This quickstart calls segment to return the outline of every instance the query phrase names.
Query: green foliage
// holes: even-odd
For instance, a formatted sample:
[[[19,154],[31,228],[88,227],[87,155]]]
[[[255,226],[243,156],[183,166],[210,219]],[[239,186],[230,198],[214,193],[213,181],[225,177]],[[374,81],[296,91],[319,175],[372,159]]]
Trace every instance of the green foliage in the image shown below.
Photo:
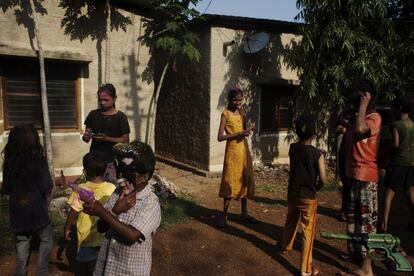
[[[171,225],[185,221],[191,217],[195,217],[197,212],[197,204],[194,202],[183,197],[180,197],[176,199],[161,199],[160,197],[160,201],[162,212],[162,216],[161,227]]]
[[[302,40],[293,44],[288,56],[292,68],[299,70],[301,83],[299,92],[309,98],[325,103],[325,107],[330,109],[343,104],[346,96],[346,88],[354,78],[363,77],[371,80],[378,85],[382,97],[389,100],[393,98],[395,88],[406,89],[409,85],[408,76],[413,74],[412,61],[409,65],[406,60],[407,55],[413,52],[412,28],[408,28],[411,35],[411,42],[406,40],[406,31],[403,35],[396,22],[402,15],[392,11],[408,8],[407,3],[411,1],[393,1],[394,7],[391,2],[384,0],[374,0],[370,1],[360,0],[351,1],[347,0],[298,0],[297,5],[300,11],[296,18],[304,20],[306,24],[301,27]]]
[[[147,45],[151,47],[152,52],[157,49],[165,52],[171,57],[175,57],[178,55],[182,55],[192,62],[198,62],[201,56],[196,46],[199,41],[199,36],[188,28],[188,23],[192,20],[200,18],[201,16],[199,12],[193,8],[190,8],[190,4],[195,5],[201,0],[189,0],[185,1],[177,0],[151,0],[152,5],[155,7],[155,16],[152,18],[144,18],[143,23],[145,30],[144,36],[140,39]]]

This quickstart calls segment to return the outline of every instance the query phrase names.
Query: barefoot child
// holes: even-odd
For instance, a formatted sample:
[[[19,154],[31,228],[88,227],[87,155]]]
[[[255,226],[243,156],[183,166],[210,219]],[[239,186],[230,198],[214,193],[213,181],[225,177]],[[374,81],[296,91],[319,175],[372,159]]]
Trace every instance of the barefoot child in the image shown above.
[[[92,275],[99,250],[102,240],[102,234],[97,231],[97,217],[91,216],[83,212],[83,204],[78,193],[74,191],[67,202],[71,207],[64,229],[64,235],[66,240],[70,240],[70,230],[73,223],[76,219],[77,238],[78,244],[78,252],[76,257],[77,265],[76,264],[77,275]],[[106,161],[102,155],[96,152],[92,152],[85,155],[83,159],[84,174],[86,175],[87,182],[79,185],[79,187],[93,192],[96,200],[103,204],[107,202],[115,189],[114,185],[103,180],[107,165]]]
[[[299,142],[291,144],[289,151],[290,165],[290,169],[288,191],[288,210],[287,217],[283,233],[282,254],[292,249],[299,223],[302,225],[302,249],[301,276],[316,275],[320,274],[318,270],[312,266],[312,253],[316,222],[317,203],[316,194],[321,187],[328,182],[325,169],[324,152],[310,145],[315,137],[316,126],[315,119],[308,115],[302,115],[295,120],[295,127],[296,133],[299,138]]]
[[[152,177],[155,167],[155,157],[151,148],[146,144],[135,140],[129,144],[118,144],[114,146],[117,170],[117,174],[122,175],[123,181],[127,183],[119,187],[113,194],[108,203],[104,206],[98,201],[91,201],[84,204],[84,211],[88,213],[99,217],[98,230],[106,233],[100,249],[95,269],[93,275],[150,275],[152,258],[152,240],[156,230],[159,226],[161,218],[161,212],[158,197],[153,193],[148,181]]]
[[[391,159],[390,166],[387,171],[387,187],[384,205],[384,219],[382,225],[382,231],[387,233],[388,227],[389,215],[393,198],[394,198],[396,190],[400,187],[404,187],[408,199],[411,218],[409,225],[414,225],[414,121],[408,116],[414,110],[414,97],[409,95],[404,95],[398,103],[400,112],[400,120],[396,121],[391,125],[392,129],[393,145],[394,151]]]
[[[224,198],[223,209],[223,216],[218,223],[218,227],[224,227],[227,223],[227,213],[231,199],[241,199],[241,215],[245,222],[252,223],[256,223],[259,221],[248,215],[247,206],[247,198],[254,195],[254,183],[252,163],[248,145],[246,139],[253,131],[253,127],[246,127],[246,123],[244,117],[244,112],[241,108],[243,101],[243,92],[238,88],[233,88],[229,90],[228,99],[228,107],[222,112],[220,125],[218,133],[218,142],[227,141],[225,154],[223,171],[219,194],[219,197]]]

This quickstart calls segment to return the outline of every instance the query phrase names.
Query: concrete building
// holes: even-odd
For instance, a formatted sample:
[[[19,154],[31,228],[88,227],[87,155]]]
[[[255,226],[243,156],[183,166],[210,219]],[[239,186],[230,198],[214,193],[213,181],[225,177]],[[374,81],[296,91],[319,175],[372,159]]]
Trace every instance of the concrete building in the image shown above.
[[[216,173],[221,171],[224,154],[225,143],[218,143],[216,138],[221,114],[227,103],[226,95],[229,87],[240,86],[246,93],[246,107],[248,122],[256,125],[257,130],[249,142],[255,162],[266,163],[287,162],[288,147],[292,138],[289,129],[291,125],[293,106],[292,96],[298,83],[297,73],[289,69],[284,58],[286,49],[292,41],[300,39],[297,33],[298,23],[228,16],[209,15],[200,23],[194,24],[193,28],[200,36],[199,48],[201,55],[201,62],[192,64],[185,60],[177,59],[175,66],[168,71],[159,98],[155,128],[155,149],[159,159],[203,173]],[[38,18],[46,61],[46,70],[52,133],[54,167],[56,171],[63,170],[66,175],[80,174],[82,157],[89,149],[89,145],[80,139],[84,129],[83,123],[87,113],[97,107],[97,88],[103,82],[105,58],[105,17],[103,4],[98,1],[95,7],[65,5],[65,1],[52,0],[43,2]],[[130,138],[145,141],[148,135],[147,119],[154,89],[159,85],[160,69],[163,63],[162,55],[150,56],[149,49],[137,41],[143,34],[142,18],[151,14],[151,7],[147,0],[113,0],[110,63],[110,80],[117,89],[117,108],[127,114],[131,130]],[[21,122],[33,122],[41,128],[42,123],[39,86],[39,72],[33,24],[27,13],[28,6],[11,7],[2,2],[0,6],[0,93],[0,148],[4,147],[11,127]],[[270,38],[259,52],[248,54],[243,51],[246,41],[258,33],[265,33]]]
[[[220,143],[216,140],[221,114],[227,103],[227,90],[236,85],[245,91],[247,119],[256,126],[256,132],[249,141],[253,158],[256,163],[288,163],[288,146],[294,137],[290,130],[295,104],[292,97],[298,83],[297,72],[290,70],[285,60],[285,53],[291,42],[299,40],[297,23],[229,16],[208,15],[203,22],[193,27],[200,35],[199,49],[202,56],[200,63],[192,64],[184,60],[177,60],[176,69],[168,72],[158,103],[155,142],[157,155],[162,160],[204,173],[216,173],[221,171],[224,157],[225,142]],[[243,49],[248,39],[256,37],[257,33],[270,38],[258,53],[247,53]]]
[[[40,2],[42,6],[38,11],[38,17],[45,56],[48,94],[52,131],[53,153],[54,166],[57,171],[61,169],[68,175],[81,173],[82,156],[89,151],[89,146],[80,139],[84,129],[83,123],[87,113],[97,107],[97,89],[103,81],[105,58],[105,15],[102,1],[96,1],[96,6],[65,6],[66,1],[50,0]],[[31,122],[41,127],[41,114],[38,61],[32,20],[27,15],[28,6],[8,6],[11,1],[0,1],[0,81],[1,85],[0,120],[0,148],[3,149],[8,137],[9,129],[20,122]],[[125,0],[121,1],[113,1],[112,20],[110,66],[110,81],[116,86],[118,96],[116,107],[127,114],[131,129],[130,138],[144,140],[148,109],[153,91],[153,81],[144,72],[151,71],[149,50],[136,41],[143,34],[142,19],[149,9],[147,1],[142,0],[136,1]]]

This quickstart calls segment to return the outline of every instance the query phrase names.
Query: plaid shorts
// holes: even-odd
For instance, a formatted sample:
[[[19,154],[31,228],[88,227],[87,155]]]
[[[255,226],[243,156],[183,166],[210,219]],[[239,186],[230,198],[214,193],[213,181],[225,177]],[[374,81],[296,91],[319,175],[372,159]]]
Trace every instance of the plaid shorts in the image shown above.
[[[347,229],[348,233],[376,233],[377,227],[378,200],[377,189],[377,182],[367,182],[354,179],[348,179],[350,194],[348,200],[347,223]],[[366,256],[366,248],[349,244],[350,253],[360,253],[363,257]]]

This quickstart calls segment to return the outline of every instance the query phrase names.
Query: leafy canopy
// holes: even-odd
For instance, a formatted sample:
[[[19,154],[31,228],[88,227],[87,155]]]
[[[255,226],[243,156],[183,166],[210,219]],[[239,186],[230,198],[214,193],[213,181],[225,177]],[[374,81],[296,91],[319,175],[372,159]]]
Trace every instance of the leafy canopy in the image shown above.
[[[190,21],[201,17],[200,13],[189,5],[195,6],[200,0],[151,0],[152,5],[155,7],[155,16],[152,18],[146,18],[143,20],[145,29],[145,33],[142,40],[153,49],[160,49],[166,52],[171,57],[179,55],[182,55],[189,60],[198,62],[201,56],[196,46],[199,41],[199,37],[195,32],[191,31],[188,27]]]
[[[316,98],[333,106],[344,103],[346,87],[356,78],[363,77],[371,80],[379,86],[385,98],[391,99],[395,88],[404,86],[407,80],[402,79],[401,66],[396,61],[402,54],[402,42],[396,27],[397,14],[391,14],[392,8],[390,1],[383,0],[297,0],[297,7],[301,10],[295,19],[302,19],[305,23],[301,28],[302,40],[293,44],[288,56],[291,67],[299,71],[301,83],[300,92],[310,98]],[[404,1],[392,1],[400,8],[404,6]]]

